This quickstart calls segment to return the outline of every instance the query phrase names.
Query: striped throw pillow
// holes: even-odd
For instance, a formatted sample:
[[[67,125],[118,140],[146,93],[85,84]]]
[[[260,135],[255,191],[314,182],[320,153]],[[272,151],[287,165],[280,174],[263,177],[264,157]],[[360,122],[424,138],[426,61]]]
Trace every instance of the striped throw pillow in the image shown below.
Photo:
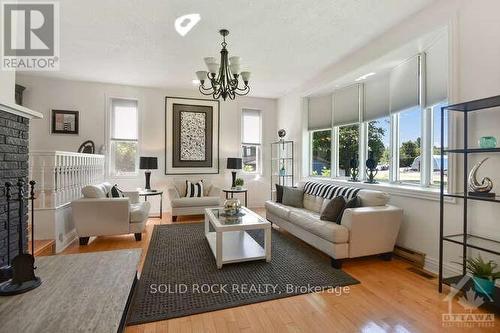
[[[196,183],[192,183],[191,181],[186,180],[186,193],[185,197],[203,197],[203,181],[201,180]]]

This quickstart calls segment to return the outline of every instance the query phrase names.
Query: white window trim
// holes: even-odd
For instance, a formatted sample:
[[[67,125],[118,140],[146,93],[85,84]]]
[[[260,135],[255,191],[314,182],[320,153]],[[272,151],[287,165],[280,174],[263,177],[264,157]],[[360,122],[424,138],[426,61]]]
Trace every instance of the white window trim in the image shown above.
[[[312,148],[313,139],[312,141],[313,133],[318,132],[327,131],[331,131],[331,149],[332,155],[336,146],[335,131],[331,128],[325,128],[323,129],[319,129],[308,131],[309,133],[308,138],[309,136],[309,154],[308,163],[309,167],[308,174],[309,177],[314,177],[324,179],[329,179],[333,176],[328,177],[324,177],[319,175],[315,176],[311,174],[313,170],[313,146]],[[338,155],[336,158],[335,156],[331,156],[331,162],[330,160],[331,167],[330,171],[332,175],[336,174],[333,165],[334,167],[333,159],[338,159]]]
[[[241,107],[240,110],[240,153],[242,156],[242,150],[243,146],[254,146],[258,147],[257,152],[257,157],[256,155],[257,162],[256,164],[257,168],[255,171],[249,172],[244,171],[244,169],[241,170],[241,174],[250,176],[254,175],[258,175],[263,176],[263,154],[262,150],[263,134],[263,114],[261,109],[254,108],[250,107]],[[247,143],[243,141],[243,110],[251,110],[259,112],[259,121],[260,133],[259,144],[251,143]]]
[[[139,99],[133,97],[115,96],[110,95],[106,97],[106,105],[105,122],[106,126],[105,131],[105,136],[106,140],[105,145],[106,149],[105,168],[106,172],[105,173],[108,178],[115,179],[134,179],[138,177],[140,173],[139,166],[139,160],[141,153],[142,123],[141,104]],[[111,130],[112,122],[112,99],[119,99],[137,101],[137,123],[138,129],[137,133],[138,137],[137,142],[137,151],[136,162],[137,168],[135,173],[124,175],[117,175],[111,172],[111,154],[112,128]]]

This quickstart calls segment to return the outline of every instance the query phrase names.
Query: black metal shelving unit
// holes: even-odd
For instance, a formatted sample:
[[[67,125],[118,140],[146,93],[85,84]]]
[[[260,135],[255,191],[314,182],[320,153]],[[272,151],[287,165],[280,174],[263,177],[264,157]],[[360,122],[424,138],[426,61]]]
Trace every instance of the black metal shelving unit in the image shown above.
[[[275,191],[275,184],[287,186],[293,186],[294,182],[294,142],[289,140],[282,140],[275,142],[271,143],[271,198],[273,198],[273,194]],[[283,166],[285,173],[280,172]]]
[[[469,114],[475,112],[500,106],[500,95],[493,97],[446,106],[441,108],[441,147],[444,147],[445,126],[444,121],[446,112],[460,112],[463,116],[463,148],[441,149],[440,202],[440,227],[439,231],[440,235],[439,252],[439,292],[442,292],[443,284],[449,285],[457,283],[466,273],[466,267],[467,249],[471,248],[500,256],[500,240],[491,239],[483,236],[471,234],[468,228],[468,204],[469,200],[487,201],[494,203],[500,203],[500,196],[493,197],[473,196],[468,193],[468,160],[470,154],[494,153],[500,153],[500,148],[477,148],[469,147],[468,139],[469,121]],[[459,154],[463,155],[463,191],[455,193],[446,193],[444,181],[444,158],[445,154]],[[462,232],[457,234],[448,235],[444,235],[444,201],[446,197],[463,199],[463,209]],[[443,273],[443,248],[444,242],[455,244],[462,246],[462,274],[454,277],[444,278]],[[496,288],[493,298],[492,304],[496,307],[500,306],[500,289]],[[462,287],[468,289],[468,285]]]

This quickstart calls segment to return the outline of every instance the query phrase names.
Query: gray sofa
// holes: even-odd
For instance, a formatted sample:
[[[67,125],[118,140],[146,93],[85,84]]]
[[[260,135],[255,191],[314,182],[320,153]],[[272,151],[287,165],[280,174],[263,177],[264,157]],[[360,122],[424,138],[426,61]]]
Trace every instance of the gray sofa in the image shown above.
[[[341,259],[358,257],[378,254],[382,254],[385,259],[390,260],[398,234],[403,215],[403,210],[397,207],[388,205],[389,195],[384,192],[338,186],[330,183],[313,181],[315,182],[300,182],[298,187],[304,189],[303,208],[297,208],[270,201],[265,202],[266,212],[266,218],[272,223],[287,231],[330,256],[332,260],[332,267],[341,268]],[[341,224],[320,220],[320,214],[330,200],[339,194],[349,199],[357,194],[363,207],[346,209],[342,217]]]

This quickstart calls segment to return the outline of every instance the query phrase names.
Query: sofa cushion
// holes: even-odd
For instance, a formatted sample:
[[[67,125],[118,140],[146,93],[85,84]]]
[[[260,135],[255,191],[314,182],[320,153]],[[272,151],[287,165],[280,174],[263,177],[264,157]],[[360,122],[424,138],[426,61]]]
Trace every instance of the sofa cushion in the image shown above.
[[[287,220],[290,211],[290,207],[288,207],[282,204],[270,201],[266,201],[265,203],[266,211],[268,211],[272,214],[283,219]]]
[[[186,180],[186,192],[184,196],[187,197],[203,197],[204,195],[203,191],[204,187],[203,181],[201,180],[195,183],[192,182],[188,180]]]
[[[352,208],[356,208],[361,207],[359,197],[355,197],[351,199],[350,199],[346,204],[339,215],[338,216],[336,223],[339,224],[341,224],[343,215],[345,210],[345,209]]]
[[[83,187],[81,191],[85,199],[86,198],[98,199],[101,198],[106,198],[107,194],[106,188],[105,188],[103,184],[99,184],[95,185],[88,185],[84,187]]]
[[[303,198],[303,207],[311,211],[318,213],[320,213],[324,200],[322,197],[312,195],[304,193]]]
[[[388,203],[389,199],[389,195],[385,192],[369,190],[364,189],[359,191],[358,196],[359,197],[361,202],[361,206],[366,207],[380,206],[384,206]]]
[[[301,208],[303,207],[303,198],[304,194],[303,190],[286,186],[283,189],[283,195],[282,202],[284,205],[296,207]]]
[[[283,193],[283,186],[278,184],[275,184],[276,190],[276,201],[274,202],[281,203],[282,203]]]
[[[318,214],[304,209],[293,209],[289,214],[289,221],[299,227],[315,235],[333,243],[348,243],[349,233],[347,228],[341,225],[327,221],[322,221]]]
[[[220,206],[220,198],[218,197],[192,197],[190,198],[184,197],[180,198],[176,198],[171,200],[171,205],[173,208],[188,207],[213,207]]]
[[[149,214],[150,208],[150,203],[148,202],[142,202],[140,203],[130,204],[130,223],[138,223],[142,222],[147,219]]]
[[[186,193],[186,179],[182,179],[184,180],[175,180],[174,182],[174,186],[177,190],[179,194],[179,196],[184,197]],[[207,180],[203,180],[202,178],[203,184],[203,196],[209,196],[209,193],[212,187],[212,184]],[[195,180],[190,180],[194,183],[195,183],[201,180],[199,179],[193,179]]]
[[[345,198],[341,196],[337,196],[331,200],[329,200],[327,205],[325,207],[321,212],[321,214],[320,219],[325,221],[334,222],[336,223],[338,217],[342,212],[346,204],[346,202]]]

